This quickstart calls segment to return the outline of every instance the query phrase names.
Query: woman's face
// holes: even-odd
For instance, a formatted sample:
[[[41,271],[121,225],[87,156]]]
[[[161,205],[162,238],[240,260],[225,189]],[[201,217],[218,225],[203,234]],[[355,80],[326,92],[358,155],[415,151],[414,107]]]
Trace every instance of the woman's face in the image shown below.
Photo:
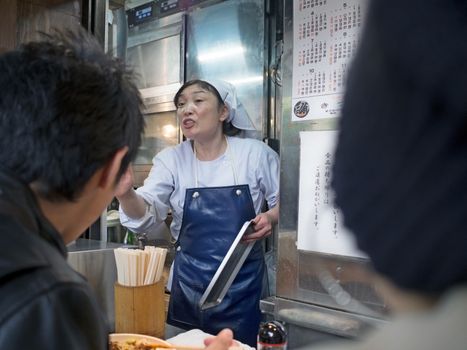
[[[224,105],[220,105],[215,95],[195,84],[184,89],[180,95],[177,102],[177,115],[180,120],[182,131],[185,137],[194,140],[207,140],[211,139],[219,133],[222,133],[222,123],[227,117],[228,110]]]

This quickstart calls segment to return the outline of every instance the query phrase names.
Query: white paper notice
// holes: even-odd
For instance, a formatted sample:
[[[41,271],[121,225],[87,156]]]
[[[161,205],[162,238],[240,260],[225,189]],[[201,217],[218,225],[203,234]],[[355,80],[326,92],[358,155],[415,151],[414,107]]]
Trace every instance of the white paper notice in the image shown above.
[[[317,252],[355,257],[365,257],[364,253],[358,250],[355,245],[354,238],[343,226],[341,214],[334,204],[334,196],[331,186],[331,173],[335,144],[338,131],[309,131],[300,133],[300,174],[299,197],[298,240],[297,244],[299,250],[315,251]]]
[[[341,108],[347,71],[351,60],[354,56],[358,46],[360,32],[364,15],[364,4],[367,0],[294,0],[293,24],[293,71],[292,94],[292,121],[307,120],[335,117],[339,115]]]

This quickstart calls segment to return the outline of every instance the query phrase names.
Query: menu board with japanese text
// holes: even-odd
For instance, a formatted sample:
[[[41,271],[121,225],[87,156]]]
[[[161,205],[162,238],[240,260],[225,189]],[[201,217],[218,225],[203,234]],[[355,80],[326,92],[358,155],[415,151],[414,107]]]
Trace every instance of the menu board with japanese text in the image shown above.
[[[292,94],[292,121],[308,120],[335,117],[339,115],[342,103],[345,81],[349,65],[357,50],[364,12],[364,0],[294,0],[293,71]]]

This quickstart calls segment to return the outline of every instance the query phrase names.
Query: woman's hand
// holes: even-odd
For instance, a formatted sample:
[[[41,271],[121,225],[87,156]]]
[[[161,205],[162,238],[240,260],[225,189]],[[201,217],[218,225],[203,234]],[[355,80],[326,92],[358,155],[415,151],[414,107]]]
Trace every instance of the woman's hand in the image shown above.
[[[254,232],[243,237],[242,240],[245,243],[249,243],[266,237],[272,233],[273,226],[278,222],[279,208],[278,204],[275,207],[264,213],[259,214],[252,220],[253,224]]]
[[[271,234],[273,226],[273,221],[271,217],[268,213],[261,213],[252,220],[253,224],[254,232],[243,237],[242,240],[245,243],[249,243],[266,237]]]
[[[116,187],[115,194],[120,204],[120,207],[127,216],[134,219],[138,219],[144,216],[146,212],[147,207],[146,203],[142,197],[136,193],[136,192],[133,188],[134,179],[133,172],[130,165],[125,173],[121,177]]]
[[[125,196],[133,187],[134,181],[134,177],[131,165],[129,165],[127,169],[123,175],[121,177],[116,187],[115,194],[117,198]]]

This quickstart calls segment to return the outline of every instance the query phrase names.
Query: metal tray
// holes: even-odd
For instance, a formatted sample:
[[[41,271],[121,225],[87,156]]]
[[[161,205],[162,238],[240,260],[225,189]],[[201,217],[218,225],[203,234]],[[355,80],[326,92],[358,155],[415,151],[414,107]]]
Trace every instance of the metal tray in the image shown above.
[[[245,234],[250,234],[254,232],[252,221],[246,221],[240,230],[231,246],[201,298],[199,304],[200,310],[205,310],[213,307],[221,303],[231,285],[239,271],[254,245],[256,242],[251,242],[247,244],[242,242],[241,239]]]

